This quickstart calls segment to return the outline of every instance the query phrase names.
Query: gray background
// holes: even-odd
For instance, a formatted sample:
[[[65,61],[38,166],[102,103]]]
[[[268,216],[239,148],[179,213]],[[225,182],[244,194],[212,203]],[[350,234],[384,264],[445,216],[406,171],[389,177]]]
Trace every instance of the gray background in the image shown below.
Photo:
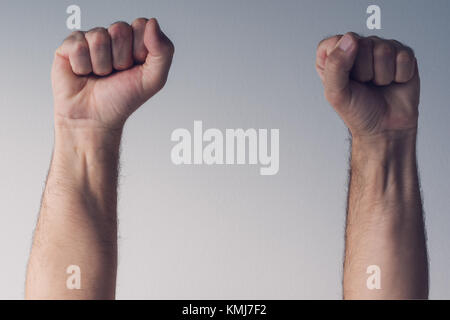
[[[150,101],[129,120],[123,141],[120,195],[120,247],[118,283],[118,299],[206,298],[340,299],[348,151],[347,130],[323,98],[321,83],[314,71],[315,46],[325,36],[351,31],[399,39],[414,48],[419,59],[422,81],[419,153],[431,268],[431,298],[450,298],[450,232],[449,103],[450,1],[418,1],[270,1],[264,0],[228,1],[20,1],[1,1],[0,8],[0,233],[0,299],[23,298],[26,263],[52,149],[52,97],[49,74],[54,50],[69,32],[65,27],[67,5],[78,4],[82,9],[82,27],[106,26],[117,20],[131,21],[138,16],[158,17],[163,28],[173,40],[177,49],[171,75],[165,90]],[[174,166],[170,160],[172,130],[182,127],[192,130],[194,120],[202,120],[205,128],[280,128],[280,173],[275,176],[260,176],[256,166]],[[366,7],[376,3],[382,7],[382,30],[373,32],[366,29]]]

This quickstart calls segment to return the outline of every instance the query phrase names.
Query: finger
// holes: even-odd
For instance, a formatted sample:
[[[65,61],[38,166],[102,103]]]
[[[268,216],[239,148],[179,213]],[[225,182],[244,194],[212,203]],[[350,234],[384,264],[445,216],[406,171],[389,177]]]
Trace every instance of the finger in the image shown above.
[[[144,18],[138,18],[132,23],[133,35],[133,57],[135,62],[140,64],[145,62],[148,52],[146,47],[144,43],[144,36],[147,23],[148,19]]]
[[[373,51],[374,67],[374,84],[381,86],[388,85],[395,80],[396,58],[396,51],[395,47],[391,41],[384,40],[377,38],[372,38],[374,45]]]
[[[96,75],[101,76],[105,76],[111,73],[113,69],[112,62],[111,39],[107,30],[103,28],[95,28],[86,33],[85,36],[88,43],[90,52],[91,60],[93,71]]]
[[[372,80],[374,76],[373,63],[373,41],[369,38],[362,38],[359,40],[358,51],[353,69],[351,75],[354,80],[361,82],[368,82]]]
[[[316,70],[318,74],[322,81],[324,81],[324,75],[326,60],[328,56],[331,52],[336,46],[338,42],[342,37],[342,35],[335,35],[337,36],[330,37],[321,41],[318,46],[317,48],[316,59]]]
[[[174,52],[174,46],[167,36],[162,32],[156,19],[151,19],[147,22],[144,37],[144,43],[148,53],[144,65],[142,65],[143,71],[143,87],[147,96],[151,96],[161,89],[166,83]]]
[[[129,68],[133,65],[133,38],[132,29],[130,25],[124,22],[117,22],[112,25],[107,29],[111,39],[112,55],[113,68],[120,71],[125,70]]]
[[[324,78],[325,90],[325,94],[327,98],[332,105],[337,107],[349,104],[351,97],[350,81],[349,76],[355,60],[357,52],[358,43],[356,37],[352,34],[348,33],[341,38],[332,52],[328,55],[325,66]]]
[[[406,83],[412,79],[416,71],[416,59],[413,50],[397,41],[393,40],[394,44],[396,47],[396,66],[395,77],[394,81],[398,83]]]
[[[92,67],[89,52],[89,48],[83,32],[78,31],[71,34],[63,43],[57,50],[57,54],[68,60],[70,64],[71,70],[75,75],[83,76],[92,73]]]

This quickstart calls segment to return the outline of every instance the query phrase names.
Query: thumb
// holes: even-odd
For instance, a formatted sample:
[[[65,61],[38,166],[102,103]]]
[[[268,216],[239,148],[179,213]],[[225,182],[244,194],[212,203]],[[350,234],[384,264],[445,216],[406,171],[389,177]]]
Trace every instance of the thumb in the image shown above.
[[[72,68],[70,62],[69,57],[64,55],[64,53],[57,51],[54,56],[53,64],[51,73],[52,83],[53,88],[60,86],[64,87],[71,88],[70,84],[76,82],[76,75],[72,72]]]
[[[351,96],[350,77],[350,73],[356,58],[358,42],[353,34],[346,33],[339,41],[333,51],[329,54],[325,63],[324,78],[325,94],[330,103],[336,107],[348,105],[350,102]]]
[[[89,57],[89,48],[82,32],[75,32],[70,35],[61,45],[56,51],[54,55],[54,59],[52,69],[52,79],[53,87],[62,87],[75,92],[81,88],[77,85],[83,83],[84,79],[80,75],[88,75],[92,69]]]
[[[147,22],[144,34],[144,43],[148,53],[145,63],[142,66],[142,78],[145,95],[149,98],[163,88],[167,80],[174,52],[174,45],[166,35],[162,32],[158,22],[153,18]]]

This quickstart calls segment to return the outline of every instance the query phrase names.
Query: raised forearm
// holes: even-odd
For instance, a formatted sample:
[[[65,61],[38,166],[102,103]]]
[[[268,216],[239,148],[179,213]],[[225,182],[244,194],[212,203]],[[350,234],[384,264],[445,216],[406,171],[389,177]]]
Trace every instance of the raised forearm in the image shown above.
[[[409,130],[402,132],[394,132],[375,136],[354,138],[352,143],[351,176],[349,195],[346,237],[346,251],[344,271],[344,297],[348,299],[406,299],[427,298],[428,288],[427,260],[419,183],[416,160],[416,130]],[[370,274],[365,273],[370,265],[379,266],[381,273],[381,288],[370,290],[365,283]]]
[[[116,221],[117,185],[117,175],[121,132],[79,128],[69,129],[57,126],[55,130],[55,148],[45,190],[28,269],[26,289],[26,297],[30,299],[114,299],[117,255],[117,225]],[[66,271],[70,265],[79,266],[81,271],[81,290],[69,290],[66,286],[66,281],[69,276]]]

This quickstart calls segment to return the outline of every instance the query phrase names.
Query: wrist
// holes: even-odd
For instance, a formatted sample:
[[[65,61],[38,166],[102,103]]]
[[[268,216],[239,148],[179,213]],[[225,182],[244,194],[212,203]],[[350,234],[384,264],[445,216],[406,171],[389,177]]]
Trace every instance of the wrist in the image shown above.
[[[352,141],[351,162],[351,181],[352,188],[359,190],[361,206],[358,210],[359,214],[368,214],[373,218],[378,217],[380,213],[383,220],[388,217],[402,220],[403,215],[399,214],[395,215],[388,215],[392,212],[398,212],[398,204],[407,201],[413,201],[417,202],[420,197],[420,193],[418,189],[414,188],[418,183],[416,152],[416,129],[411,131],[393,132],[389,132],[382,135],[376,136],[353,137]]]
[[[109,135],[113,134],[117,135],[122,133],[126,120],[126,118],[118,117],[118,119],[112,119],[106,120],[99,117],[96,113],[89,115],[82,113],[79,115],[74,111],[68,115],[60,112],[59,109],[64,109],[68,107],[62,107],[58,106],[60,107],[55,107],[54,120],[55,128],[63,129],[67,131],[82,132],[87,132],[94,131],[99,133],[101,132],[105,133]],[[73,108],[73,106],[69,106],[68,109]]]
[[[55,112],[54,120],[55,126],[55,153],[74,153],[78,154],[89,153],[106,152],[113,153],[118,152],[123,128],[123,125],[112,128],[106,126],[101,122],[95,119],[83,118],[72,118],[65,116],[63,116]]]
[[[103,152],[114,153],[119,151],[122,133],[122,129],[117,129],[113,130],[104,128],[84,127],[68,127],[55,125],[55,150],[61,151],[91,152]]]
[[[353,137],[352,141],[351,162],[352,181],[361,188],[366,190],[365,197],[367,197],[366,201],[369,205],[395,203],[397,198],[400,196],[408,197],[411,189],[403,187],[418,183],[416,153],[416,141],[417,129],[406,131],[391,131],[375,136],[361,136]],[[383,211],[387,207],[383,205]]]
[[[390,130],[374,135],[356,135],[352,136],[352,158],[365,158],[368,160],[375,160],[373,161],[384,160],[387,158],[398,158],[414,156],[415,158],[417,128],[405,130]]]
[[[70,127],[63,125],[55,125],[55,143],[51,166],[47,180],[45,195],[43,203],[56,203],[67,212],[79,215],[84,212],[95,212],[95,217],[99,218],[106,217],[106,220],[100,220],[103,227],[114,226],[116,221],[112,218],[116,212],[117,188],[120,143],[122,131],[80,126],[76,127]],[[66,199],[72,199],[69,203]]]
[[[64,126],[55,126],[55,143],[52,162],[52,172],[57,172],[62,176],[67,177],[67,183],[78,185],[84,183],[92,177],[98,177],[94,180],[109,182],[114,182],[118,168],[120,145],[122,131],[99,128],[68,128]]]

